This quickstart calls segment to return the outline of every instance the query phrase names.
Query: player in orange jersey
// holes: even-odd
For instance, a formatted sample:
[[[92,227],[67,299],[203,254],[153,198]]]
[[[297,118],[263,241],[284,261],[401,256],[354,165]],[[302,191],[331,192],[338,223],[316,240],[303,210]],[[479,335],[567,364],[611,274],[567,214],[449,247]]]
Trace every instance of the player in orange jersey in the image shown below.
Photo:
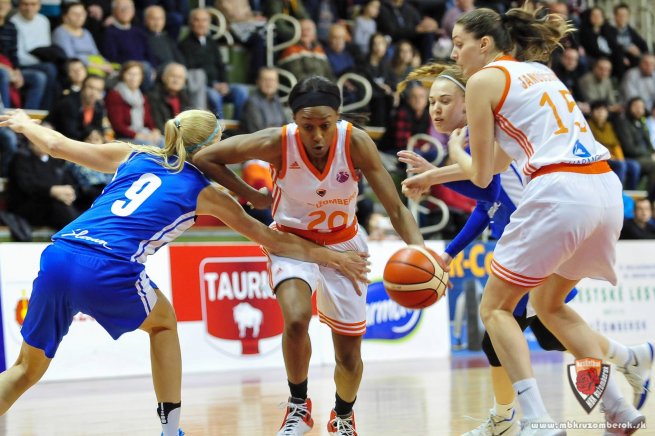
[[[562,37],[572,30],[559,15],[545,15],[522,9],[513,9],[502,15],[488,9],[478,9],[460,17],[453,31],[453,58],[467,75],[466,106],[472,159],[463,158],[459,162],[461,171],[478,186],[486,187],[494,175],[514,161],[529,180],[521,200],[496,248],[491,275],[486,285],[480,309],[481,315],[501,362],[510,376],[524,415],[521,435],[565,435],[547,413],[532,372],[526,341],[512,315],[513,309],[525,293],[531,288],[531,302],[540,320],[578,359],[591,358],[603,360],[607,341],[592,330],[574,310],[564,304],[566,294],[584,277],[603,279],[615,284],[615,247],[622,224],[621,184],[608,165],[609,152],[593,138],[582,114],[564,84],[543,64]],[[644,416],[623,400],[612,376],[608,379],[603,398],[606,420],[623,434],[631,434],[646,421]],[[465,131],[454,133],[451,141],[465,141]]]
[[[395,229],[406,243],[422,245],[423,239],[416,223],[407,208],[402,204],[390,176],[383,166],[376,147],[367,133],[340,118],[341,95],[338,86],[323,77],[313,76],[299,82],[291,91],[289,99],[295,122],[279,128],[270,128],[251,134],[232,137],[222,142],[220,147],[212,146],[198,153],[195,163],[204,171],[229,189],[246,198],[255,206],[264,207],[272,200],[252,189],[224,166],[250,159],[261,159],[270,163],[274,179],[272,207],[275,224],[278,230],[290,232],[337,250],[366,250],[365,236],[359,231],[355,213],[358,194],[357,181],[361,171],[388,213]],[[285,322],[282,344],[290,391],[287,414],[277,435],[302,435],[312,428],[311,403],[307,396],[307,380],[311,349],[308,328],[312,313],[311,293],[317,291],[319,319],[331,328],[335,353],[336,402],[327,428],[330,435],[357,435],[352,411],[362,375],[361,340],[366,328],[366,282],[356,289],[332,269],[314,263],[302,262],[271,255],[270,270],[271,283],[283,313]]]

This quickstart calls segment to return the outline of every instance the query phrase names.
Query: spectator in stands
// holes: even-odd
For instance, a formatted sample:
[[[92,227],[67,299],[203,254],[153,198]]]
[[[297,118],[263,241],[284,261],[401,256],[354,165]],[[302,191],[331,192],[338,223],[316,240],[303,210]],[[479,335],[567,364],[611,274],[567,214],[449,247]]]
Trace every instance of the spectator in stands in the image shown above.
[[[88,30],[83,27],[87,17],[86,9],[82,3],[74,2],[69,3],[64,3],[62,7],[63,13],[62,17],[63,23],[54,30],[52,35],[53,43],[62,48],[66,54],[68,58],[76,58],[81,60],[87,68],[91,69],[93,74],[102,75],[110,75],[114,73],[114,67],[101,55],[91,34]]]
[[[181,112],[191,108],[190,99],[185,87],[187,76],[187,71],[184,65],[177,63],[168,63],[164,68],[160,78],[148,95],[149,102],[152,109],[152,118],[157,129],[164,132],[164,125],[168,120],[173,118]]]
[[[66,168],[65,161],[52,158],[39,150],[36,146],[29,144],[28,148],[19,150],[10,164],[7,209],[11,212],[23,217],[33,226],[47,226],[57,230],[62,228],[78,216],[79,212],[73,204],[77,196],[72,176]]]
[[[381,33],[391,36],[394,42],[407,39],[411,41],[419,50],[421,57],[424,62],[431,58],[433,46],[439,30],[438,23],[431,17],[422,17],[417,9],[405,0],[385,0],[382,4],[377,23]]]
[[[619,178],[625,189],[632,190],[636,190],[640,177],[641,169],[638,161],[630,158],[626,159],[620,142],[615,132],[614,126],[608,118],[609,112],[607,103],[603,101],[596,101],[591,103],[591,113],[588,122],[592,133],[595,139],[606,147],[610,152],[611,156],[609,164]]]
[[[133,0],[115,0],[112,4],[112,12],[113,22],[105,29],[104,34],[103,53],[108,60],[121,65],[128,61],[138,61],[142,63],[145,71],[145,88],[148,89],[152,81],[152,66],[154,62],[153,58],[149,50],[147,34],[142,28],[133,25],[133,21],[135,16],[135,8]]]
[[[335,76],[331,68],[327,57],[323,48],[316,38],[316,28],[314,22],[308,18],[300,21],[301,29],[301,35],[298,43],[286,48],[279,57],[278,66],[292,73],[299,81],[309,76],[318,75],[334,80]]]
[[[157,6],[161,8],[165,11],[165,31],[174,41],[178,40],[182,26],[187,23],[189,11],[189,0],[135,0],[135,5],[138,14],[137,16],[140,21],[144,21],[145,12],[149,6]],[[208,7],[212,5],[207,4]]]
[[[653,206],[648,198],[642,198],[635,200],[634,211],[634,218],[626,219],[621,232],[620,239],[632,240],[649,239],[655,239],[655,226],[651,222],[653,214],[652,210]]]
[[[577,49],[573,48],[567,48],[559,59],[553,65],[553,70],[559,79],[564,83],[571,93],[574,99],[584,114],[589,114],[589,100],[584,100],[579,84],[580,79],[585,72],[579,63],[579,53]]]
[[[616,29],[607,22],[603,10],[599,7],[593,7],[584,12],[580,30],[580,42],[584,49],[587,56],[593,60],[603,57],[610,59],[614,76],[620,78],[623,74],[625,69],[623,49],[618,42]]]
[[[395,154],[399,150],[406,149],[410,137],[416,134],[421,133],[427,134],[429,132],[431,123],[428,110],[428,92],[427,88],[418,83],[407,88],[406,92],[406,100],[402,102],[398,110],[391,120],[391,128],[384,133],[386,137],[383,141],[383,151]]]
[[[612,65],[608,58],[602,57],[595,60],[591,71],[582,76],[579,81],[579,87],[582,101],[588,102],[597,101],[603,101],[607,102],[610,113],[618,113],[622,111],[622,105],[618,102],[617,95],[618,92],[611,78]]]
[[[455,23],[460,16],[475,9],[474,0],[455,0],[454,4],[447,9],[442,19],[441,26],[444,36],[450,39],[452,37],[452,33]]]
[[[355,19],[353,37],[353,41],[357,46],[362,54],[366,56],[369,54],[369,46],[371,37],[377,32],[377,25],[376,20],[379,14],[381,4],[380,0],[367,0],[361,7],[361,11]]]
[[[350,36],[346,27],[341,24],[335,24],[330,27],[328,35],[328,43],[325,51],[331,68],[334,75],[338,77],[347,72],[351,72],[356,69],[356,66],[361,64],[361,55],[355,46],[348,43]]]
[[[210,15],[205,9],[192,9],[189,16],[190,26],[190,34],[180,42],[179,47],[186,61],[186,65],[189,70],[203,70],[206,76],[207,84],[207,97],[212,110],[219,116],[223,116],[223,101],[234,103],[234,118],[238,119],[248,94],[248,90],[245,85],[228,83],[225,66],[217,44],[209,35]]]
[[[279,77],[275,68],[267,67],[262,67],[259,71],[258,78],[256,84],[256,89],[249,97],[245,104],[240,122],[240,128],[243,133],[252,133],[268,127],[278,127],[290,122],[291,118],[284,108],[278,96],[279,84]]]
[[[373,89],[371,100],[369,104],[370,116],[369,124],[373,126],[387,126],[389,122],[389,118],[393,108],[398,105],[398,97],[395,92],[397,81],[389,63],[385,58],[388,46],[387,38],[380,33],[375,33],[370,40],[367,61],[362,68],[362,72],[366,78],[370,81]]]
[[[655,55],[649,54],[645,54],[641,58],[637,67],[632,68],[626,72],[621,85],[622,95],[626,101],[636,97],[641,97],[647,107],[651,108],[655,101]]]
[[[253,11],[248,0],[215,0],[215,7],[225,15],[231,34],[236,38],[237,42],[245,47],[248,51],[250,60],[248,76],[248,83],[253,83],[256,79],[259,69],[264,66],[266,57],[266,50],[264,38],[264,30],[266,23],[266,17]]]
[[[154,67],[160,71],[167,64],[171,62],[184,63],[184,58],[177,46],[176,41],[167,34],[165,30],[166,20],[166,14],[163,8],[157,5],[153,5],[146,8],[144,12],[144,24],[147,36],[148,48]]]
[[[84,80],[80,92],[71,93],[58,101],[48,115],[45,121],[53,126],[53,128],[66,136],[76,140],[82,141],[88,133],[88,129],[96,129],[102,131],[103,127],[103,119],[106,114],[102,99],[105,91],[105,82],[104,78],[94,75],[89,75]]]
[[[639,97],[635,97],[627,102],[625,113],[618,121],[616,125],[619,140],[622,145],[626,157],[637,160],[641,168],[641,175],[647,177],[647,188],[650,194],[655,192],[655,151],[650,141],[650,137],[645,124],[645,110],[644,101]]]
[[[144,75],[144,70],[142,64],[136,61],[129,61],[124,63],[119,73],[119,81],[114,88],[107,93],[106,100],[107,115],[117,138],[122,138],[130,142],[139,144],[158,145],[162,144],[162,135],[160,130],[156,128],[151,113],[151,107],[148,99],[140,89]]]
[[[16,28],[12,22],[6,20],[11,10],[11,0],[0,0],[0,93],[3,107],[24,107],[30,109],[39,109],[47,78],[44,72],[33,70],[26,70],[24,75],[20,70],[17,55],[17,33]],[[21,103],[21,91],[23,95],[23,103]]]
[[[65,69],[66,73],[66,83],[64,91],[61,94],[65,96],[74,93],[79,93],[82,87],[82,85],[89,73],[84,64],[79,58],[71,58],[66,63]]]
[[[613,11],[614,15],[614,21],[617,32],[617,41],[622,48],[627,62],[627,67],[634,67],[638,65],[639,61],[643,54],[648,53],[648,47],[646,42],[630,24],[630,7],[625,3],[620,3],[614,7]]]
[[[39,109],[50,110],[55,97],[59,94],[59,87],[57,79],[57,66],[50,62],[43,62],[33,54],[35,49],[41,49],[48,50],[52,44],[51,36],[50,23],[48,19],[39,13],[41,5],[40,0],[19,0],[18,7],[18,13],[11,18],[11,22],[15,25],[17,32],[17,53],[18,61],[24,75],[26,71],[34,71],[44,73],[47,79],[40,104]]]
[[[316,24],[318,40],[323,43],[327,43],[329,31],[332,25],[339,23],[339,12],[336,1],[332,0],[302,0],[310,19]]]
[[[8,177],[9,171],[9,165],[18,148],[18,144],[16,135],[10,128],[0,128],[0,177]],[[0,100],[0,113],[4,113],[5,108]]]
[[[294,18],[302,22],[302,20],[310,19],[310,15],[305,8],[302,0],[267,0],[263,2],[264,7],[263,11],[265,16],[270,17],[277,14],[283,14]],[[281,20],[276,23],[275,33],[276,39],[280,42],[290,40],[294,35],[294,28],[289,22]],[[316,33],[316,29],[314,29],[314,33]]]
[[[75,201],[76,208],[80,211],[84,211],[91,207],[93,202],[100,194],[106,185],[111,182],[113,175],[96,171],[86,167],[70,163],[68,163],[68,167],[74,180],[77,190],[78,195]],[[84,136],[82,140],[87,143],[96,144],[102,144],[106,142],[101,130],[89,126],[84,132]]]
[[[395,82],[398,83],[404,79],[410,71],[420,65],[420,57],[415,47],[407,40],[401,40],[396,43],[393,51],[393,55],[391,61],[391,67],[395,77]]]

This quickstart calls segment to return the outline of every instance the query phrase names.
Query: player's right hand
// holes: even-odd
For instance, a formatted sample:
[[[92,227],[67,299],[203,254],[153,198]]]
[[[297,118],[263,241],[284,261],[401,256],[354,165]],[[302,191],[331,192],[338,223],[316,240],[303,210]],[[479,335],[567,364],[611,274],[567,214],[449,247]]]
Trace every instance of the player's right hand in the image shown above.
[[[261,188],[257,193],[253,195],[249,198],[249,202],[253,208],[258,209],[267,209],[271,207],[272,201],[272,193],[266,188]]]
[[[14,131],[18,133],[23,133],[25,129],[25,126],[35,123],[35,121],[30,118],[25,111],[18,109],[14,109],[16,110],[11,110],[0,116],[0,127],[7,127]]]
[[[419,174],[427,171],[436,167],[434,166],[421,156],[416,153],[412,151],[406,150],[400,150],[397,154],[399,161],[407,164],[407,173],[412,174]]]
[[[429,191],[431,184],[428,178],[425,173],[422,173],[417,175],[410,177],[406,179],[402,182],[402,193],[409,198],[413,200],[418,201],[423,194]]]

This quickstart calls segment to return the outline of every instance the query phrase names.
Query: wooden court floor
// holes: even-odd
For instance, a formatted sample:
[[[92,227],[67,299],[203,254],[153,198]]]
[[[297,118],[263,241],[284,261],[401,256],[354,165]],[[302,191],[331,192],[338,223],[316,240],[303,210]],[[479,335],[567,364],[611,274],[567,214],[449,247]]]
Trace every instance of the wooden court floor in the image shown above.
[[[492,395],[483,358],[474,357],[367,364],[355,411],[360,436],[424,435],[458,435],[478,425],[492,405]],[[0,436],[101,435],[160,435],[154,396],[149,378],[139,378],[43,383],[31,389],[0,421]],[[278,404],[286,399],[287,391],[283,369],[187,375],[184,380],[182,426],[187,435],[273,436],[279,427],[284,411]],[[565,364],[573,358],[542,352],[533,356],[535,371],[548,408],[555,419],[585,422],[602,422],[602,416],[598,409],[587,415],[573,397],[564,372]],[[309,389],[314,405],[315,428],[308,435],[327,435],[325,427],[334,398],[331,367],[310,369]],[[655,399],[651,398],[643,410],[654,428],[639,431],[638,435],[655,435]],[[569,435],[603,434],[603,430],[569,430]],[[631,391],[620,373],[615,373],[624,392],[631,395]]]

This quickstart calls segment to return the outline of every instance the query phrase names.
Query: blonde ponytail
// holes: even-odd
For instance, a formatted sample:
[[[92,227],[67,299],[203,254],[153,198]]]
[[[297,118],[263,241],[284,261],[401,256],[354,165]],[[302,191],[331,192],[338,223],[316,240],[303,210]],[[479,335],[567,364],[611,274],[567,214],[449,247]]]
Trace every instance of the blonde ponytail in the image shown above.
[[[440,76],[447,76],[457,82],[464,88],[466,84],[466,81],[462,73],[461,68],[455,65],[442,64],[438,63],[429,63],[416,68],[409,73],[405,79],[397,85],[397,92],[400,94],[406,89],[410,82],[417,81],[421,82],[426,87],[430,87],[434,80],[435,80]]]
[[[211,112],[202,110],[188,110],[179,114],[173,119],[167,120],[164,130],[164,140],[165,144],[163,148],[146,145],[132,145],[133,150],[162,158],[162,166],[175,172],[181,171],[190,152],[192,153],[200,146],[220,140],[221,135],[220,122]]]

